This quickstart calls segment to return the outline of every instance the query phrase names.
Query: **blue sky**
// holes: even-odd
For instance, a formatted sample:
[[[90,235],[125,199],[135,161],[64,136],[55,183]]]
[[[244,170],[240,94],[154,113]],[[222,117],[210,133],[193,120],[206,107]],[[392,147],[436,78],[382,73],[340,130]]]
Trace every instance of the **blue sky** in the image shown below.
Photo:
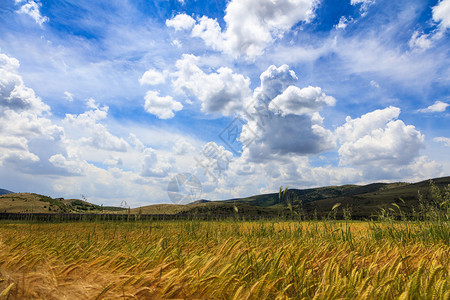
[[[132,206],[170,202],[167,190],[169,182],[178,174],[190,173],[198,178],[203,190],[195,198],[223,199],[276,191],[280,185],[300,188],[380,181],[414,181],[447,175],[450,168],[450,56],[450,1],[414,1],[349,0],[343,1],[290,0],[174,1],[97,1],[5,0],[0,3],[0,187],[18,192],[35,192],[56,197],[79,198],[83,195],[97,204],[118,205],[124,200]]]

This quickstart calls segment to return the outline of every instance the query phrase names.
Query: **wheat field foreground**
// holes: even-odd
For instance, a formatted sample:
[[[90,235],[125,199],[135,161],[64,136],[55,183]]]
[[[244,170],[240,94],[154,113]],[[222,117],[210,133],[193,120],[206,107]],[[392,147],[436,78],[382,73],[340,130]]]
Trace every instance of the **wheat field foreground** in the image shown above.
[[[0,227],[0,299],[301,299],[450,299],[450,228],[448,222],[343,222],[331,221],[293,222],[275,222],[271,221],[247,222],[231,221],[171,221],[120,223],[70,223],[50,224],[2,223]]]

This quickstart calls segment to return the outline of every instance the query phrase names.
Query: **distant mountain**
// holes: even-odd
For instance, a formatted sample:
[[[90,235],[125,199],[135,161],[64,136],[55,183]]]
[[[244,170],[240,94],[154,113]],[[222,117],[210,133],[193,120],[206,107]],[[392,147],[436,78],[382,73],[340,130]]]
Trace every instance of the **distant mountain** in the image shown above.
[[[15,192],[8,191],[10,190],[0,189],[0,195],[11,194]]]

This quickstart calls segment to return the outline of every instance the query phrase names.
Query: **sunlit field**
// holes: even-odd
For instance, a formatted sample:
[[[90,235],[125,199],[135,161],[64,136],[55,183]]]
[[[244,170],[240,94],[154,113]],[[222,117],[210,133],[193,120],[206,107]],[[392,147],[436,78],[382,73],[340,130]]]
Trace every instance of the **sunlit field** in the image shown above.
[[[344,221],[263,221],[247,222],[234,220],[214,221],[184,221],[77,223],[3,223],[0,227],[0,291],[2,299],[175,299],[370,299],[450,299],[450,227],[448,221],[411,222],[407,221],[360,222]]]

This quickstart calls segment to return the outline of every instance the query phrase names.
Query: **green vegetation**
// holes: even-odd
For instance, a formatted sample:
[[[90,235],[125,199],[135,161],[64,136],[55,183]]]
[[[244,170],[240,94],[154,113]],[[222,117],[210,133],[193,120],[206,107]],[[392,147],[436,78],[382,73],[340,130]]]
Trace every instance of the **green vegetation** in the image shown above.
[[[119,211],[123,211],[126,209],[119,207],[105,207],[93,204],[83,200],[58,198],[54,199],[50,197],[31,193],[12,193],[10,194],[5,194],[0,196],[0,212],[17,213],[111,213]]]
[[[183,218],[190,217],[224,218],[228,217],[251,218],[285,218],[307,220],[334,218],[341,219],[349,219],[368,220],[380,218],[410,219],[427,218],[431,216],[423,215],[425,211],[429,214],[435,214],[443,209],[448,208],[448,204],[442,204],[444,195],[439,196],[435,193],[448,193],[450,177],[444,177],[412,184],[402,183],[375,183],[363,186],[349,185],[300,190],[286,188],[278,193],[260,195],[244,198],[219,201],[200,200],[187,205],[165,204],[152,205],[130,209],[121,207],[105,207],[90,203],[84,200],[72,199],[55,199],[35,194],[12,194],[0,195],[0,212],[29,213],[63,213],[116,214],[139,215],[139,220],[144,215],[164,215]]]

